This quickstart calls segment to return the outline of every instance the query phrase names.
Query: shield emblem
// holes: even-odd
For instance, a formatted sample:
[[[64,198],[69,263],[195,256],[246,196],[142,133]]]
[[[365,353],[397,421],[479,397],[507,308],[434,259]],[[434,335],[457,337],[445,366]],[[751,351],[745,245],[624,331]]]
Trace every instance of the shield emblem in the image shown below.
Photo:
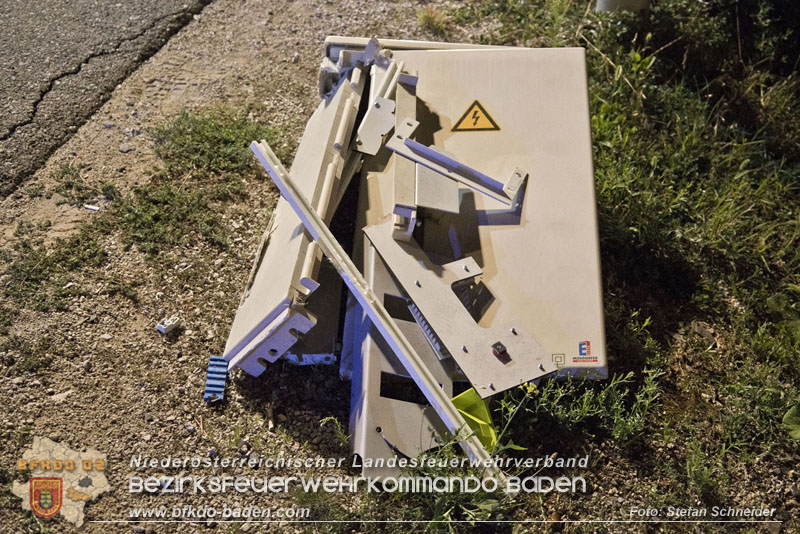
[[[30,503],[31,509],[37,516],[45,518],[52,517],[58,513],[61,508],[63,500],[62,497],[63,479],[59,477],[34,477],[30,479]]]

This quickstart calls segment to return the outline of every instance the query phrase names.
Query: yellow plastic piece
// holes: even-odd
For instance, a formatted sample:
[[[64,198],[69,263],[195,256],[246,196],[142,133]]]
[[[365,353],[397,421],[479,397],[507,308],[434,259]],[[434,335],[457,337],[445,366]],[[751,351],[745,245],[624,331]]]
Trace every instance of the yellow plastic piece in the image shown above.
[[[491,451],[497,445],[497,433],[492,421],[487,402],[480,398],[477,392],[474,388],[470,388],[452,399],[453,404],[464,417],[470,428],[475,431],[478,438],[487,450]]]

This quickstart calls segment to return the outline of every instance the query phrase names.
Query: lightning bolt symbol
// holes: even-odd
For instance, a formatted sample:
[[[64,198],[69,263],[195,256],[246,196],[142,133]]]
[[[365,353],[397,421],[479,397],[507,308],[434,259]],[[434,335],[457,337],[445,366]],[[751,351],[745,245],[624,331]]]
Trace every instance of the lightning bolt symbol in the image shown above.
[[[478,119],[479,121],[478,110],[475,110],[472,115],[473,121],[473,126],[476,126]]]

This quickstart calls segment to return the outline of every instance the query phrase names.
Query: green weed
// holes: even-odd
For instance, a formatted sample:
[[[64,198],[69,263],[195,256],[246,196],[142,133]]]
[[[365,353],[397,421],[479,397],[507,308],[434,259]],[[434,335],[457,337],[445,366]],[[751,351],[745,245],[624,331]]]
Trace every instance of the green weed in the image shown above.
[[[322,491],[315,492],[313,491],[305,492],[300,489],[292,493],[292,502],[299,507],[306,507],[310,509],[310,515],[306,520],[326,521],[318,524],[308,523],[302,531],[312,533],[322,532],[331,534],[352,532],[353,525],[358,523],[357,514],[348,511],[338,502],[334,494]],[[342,521],[340,524],[334,521]]]
[[[342,449],[347,449],[350,441],[350,437],[348,431],[344,428],[339,420],[336,417],[331,416],[320,419],[320,426],[324,426],[330,423],[334,426],[337,442]]]
[[[9,328],[13,323],[13,321],[17,314],[17,311],[7,307],[0,305],[0,335],[7,335],[9,332]]]
[[[647,428],[648,419],[660,394],[659,388],[656,381],[662,373],[658,371],[646,370],[641,384],[635,391],[630,388],[634,383],[634,372],[629,372],[624,375],[613,375],[607,383],[592,383],[571,379],[545,381],[539,388],[535,388],[521,400],[513,400],[514,394],[510,394],[501,404],[501,416],[506,419],[511,410],[519,403],[525,402],[525,410],[535,417],[546,417],[564,429],[574,428],[578,425],[587,425],[604,430],[618,441],[627,444],[641,437]]]
[[[382,519],[398,521],[417,521],[424,517],[425,521],[424,529],[435,532],[471,532],[485,521],[500,521],[511,519],[519,504],[499,489],[495,492],[488,492],[481,490],[474,492],[455,491],[451,492],[419,493],[402,493],[368,494],[366,506]],[[416,467],[405,470],[404,475],[415,477],[460,477],[471,476],[481,480],[483,475],[482,468],[469,466],[462,468],[448,465],[450,461],[460,462],[463,455],[455,439],[451,435],[438,447],[425,453],[426,458],[435,462],[429,465],[421,464]]]
[[[81,206],[89,202],[97,199],[99,192],[95,187],[87,184],[81,175],[82,167],[71,163],[63,163],[52,176],[58,181],[58,185],[50,192],[59,194],[62,198],[57,204],[67,203],[74,206]]]
[[[417,19],[420,26],[435,35],[443,37],[447,36],[447,19],[444,12],[432,5],[427,5],[417,10]]]
[[[111,280],[108,284],[104,292],[108,295],[112,296],[115,295],[119,295],[135,303],[138,302],[138,297],[137,284],[129,281],[117,280]]]
[[[722,468],[720,451],[709,455],[698,441],[692,441],[686,461],[686,473],[690,486],[705,500],[712,501],[718,498],[719,492],[728,482],[727,472]]]
[[[236,174],[252,172],[256,165],[255,159],[248,145],[254,140],[266,139],[273,145],[277,155],[282,159],[287,156],[286,149],[281,143],[274,143],[278,136],[274,128],[259,124],[249,119],[246,111],[234,110],[222,107],[194,113],[185,111],[172,121],[155,129],[153,136],[155,143],[155,151],[164,163],[167,173],[173,176],[180,175],[205,175],[212,174],[220,176],[227,173]]]
[[[256,176],[255,159],[248,146],[252,140],[265,139],[278,150],[279,156],[286,157],[289,150],[281,141],[274,129],[250,120],[245,111],[236,111],[222,107],[194,113],[184,111],[173,120],[156,128],[153,133],[156,153],[165,165],[163,169],[153,171],[150,183],[136,188],[130,194],[122,195],[111,186],[104,187],[103,194],[115,200],[107,216],[99,222],[106,231],[119,230],[128,246],[135,244],[143,252],[154,254],[173,246],[203,241],[224,249],[228,244],[228,237],[220,215],[225,203],[246,197],[247,191],[242,178]]]
[[[120,231],[126,244],[130,246],[134,244],[145,253],[155,254],[164,249],[180,244],[203,240],[220,247],[227,246],[227,237],[223,229],[220,215],[211,209],[207,195],[190,186],[164,181],[134,189],[132,193],[117,201],[113,209],[108,211],[108,216],[98,222],[103,229]]]
[[[69,274],[87,267],[96,267],[106,262],[107,254],[91,234],[86,226],[77,233],[66,239],[59,239],[50,246],[40,239],[23,239],[14,243],[12,260],[8,264],[4,273],[8,278],[4,290],[5,295],[28,307],[42,311],[63,308],[67,299],[81,291],[78,287],[69,284]]]
[[[0,350],[9,353],[4,362],[14,367],[16,374],[36,373],[48,368],[53,361],[55,355],[60,353],[64,350],[54,345],[50,338],[46,337],[39,338],[33,341],[28,340],[16,335],[12,335],[0,345]]]
[[[800,404],[796,404],[789,409],[784,415],[782,422],[785,428],[793,439],[800,440]]]

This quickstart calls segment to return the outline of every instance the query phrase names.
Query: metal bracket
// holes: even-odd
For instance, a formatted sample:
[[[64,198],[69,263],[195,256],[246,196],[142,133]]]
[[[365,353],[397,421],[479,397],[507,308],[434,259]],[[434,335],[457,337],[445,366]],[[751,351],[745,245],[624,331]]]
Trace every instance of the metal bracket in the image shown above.
[[[416,162],[451,179],[455,180],[487,196],[515,209],[522,184],[528,175],[520,169],[516,168],[509,179],[504,183],[488,176],[466,165],[459,162],[451,155],[435,147],[424,145],[410,138],[420,123],[412,118],[405,118],[401,121],[397,121],[394,133],[386,144],[387,148],[406,158]]]
[[[401,243],[392,238],[392,220],[364,229],[368,238],[435,334],[453,357],[460,368],[483,398],[555,371],[549,357],[535,339],[519,325],[485,328],[478,325],[452,289],[454,283],[481,274],[482,270],[470,256],[443,266],[435,266],[414,241]]]
[[[408,159],[396,157],[394,163],[393,196],[395,223],[393,238],[403,241],[410,241],[417,222],[416,187],[416,164]],[[396,91],[395,130],[400,124],[400,117],[412,115],[416,117],[416,107],[417,99],[411,88],[399,84]]]
[[[278,359],[295,344],[301,335],[308,332],[315,324],[315,318],[307,316],[307,312],[296,311],[286,303],[286,307],[275,320],[258,333],[238,355],[229,361],[229,367],[239,367],[252,376],[259,376],[265,369],[264,361],[271,363]]]
[[[371,103],[363,118],[357,131],[356,144],[356,148],[359,152],[375,156],[383,145],[384,137],[395,125],[395,119],[394,115],[395,105],[395,101],[381,97],[376,97],[374,102]]]

